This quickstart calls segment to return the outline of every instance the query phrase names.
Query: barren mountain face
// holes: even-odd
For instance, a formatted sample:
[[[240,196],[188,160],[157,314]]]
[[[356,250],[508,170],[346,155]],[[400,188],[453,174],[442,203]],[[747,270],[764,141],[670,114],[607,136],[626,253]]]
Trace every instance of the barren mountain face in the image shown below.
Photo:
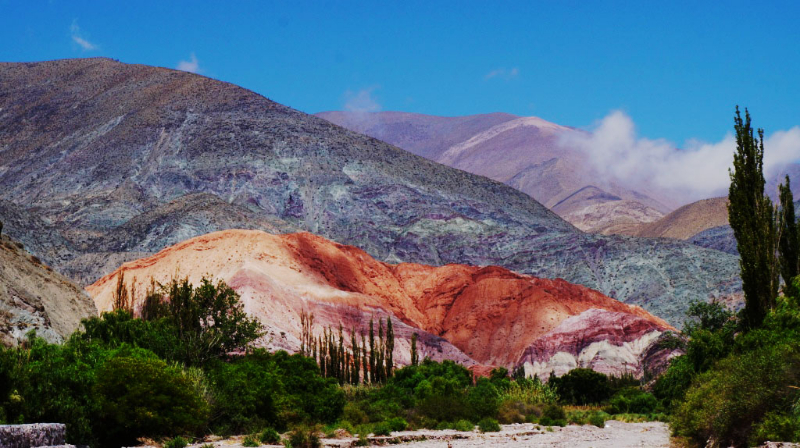
[[[81,319],[97,314],[93,301],[80,287],[56,272],[26,251],[23,245],[5,236],[0,236],[0,345],[15,345],[24,340],[28,332],[33,331],[50,342],[61,342],[79,327]]]
[[[309,231],[344,244],[355,245],[381,261],[444,264],[498,265],[522,273],[585,285],[624,302],[638,304],[676,325],[691,300],[736,296],[740,290],[736,257],[686,243],[584,234],[526,194],[495,181],[441,165],[369,137],[339,127],[327,121],[295,111],[242,88],[189,73],[98,59],[0,64],[0,199],[19,217],[6,227],[10,234],[30,245],[39,232],[58,244],[37,246],[34,252],[53,267],[82,284],[90,284],[124,261],[137,259],[194,236],[229,228],[259,229],[271,232]],[[499,124],[489,121],[486,133]]]
[[[501,365],[512,368],[527,363],[530,370],[536,362],[539,376],[570,366],[562,360],[571,359],[573,364],[604,366],[601,370],[610,373],[643,373],[648,349],[669,356],[653,344],[672,327],[638,307],[623,304],[585,287],[570,284],[562,280],[548,280],[517,274],[500,267],[476,267],[463,265],[431,266],[407,263],[392,265],[377,261],[360,249],[337,244],[309,233],[274,235],[259,231],[227,230],[197,237],[166,249],[151,257],[127,263],[87,288],[100,310],[109,310],[118,277],[124,274],[126,283],[135,285],[136,291],[145,291],[151,279],[165,283],[176,274],[198,284],[203,276],[224,280],[241,294],[246,310],[267,326],[269,337],[263,343],[274,349],[299,350],[302,311],[315,315],[314,333],[320,333],[324,327],[338,328],[340,322],[347,331],[367,332],[370,318],[377,320],[392,317],[400,348],[395,359],[408,365],[411,334],[418,332],[424,355],[457,360],[465,365]],[[598,314],[606,319],[588,319],[594,324],[559,330],[560,323],[575,317],[581,322]],[[603,351],[582,361],[588,352],[596,351],[597,343],[604,346]],[[537,351],[537,347],[560,344],[554,351]]]

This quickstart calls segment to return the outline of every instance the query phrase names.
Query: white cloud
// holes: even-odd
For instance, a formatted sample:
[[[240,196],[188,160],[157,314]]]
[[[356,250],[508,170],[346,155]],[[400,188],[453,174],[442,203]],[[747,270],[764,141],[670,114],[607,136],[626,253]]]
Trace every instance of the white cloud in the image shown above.
[[[693,140],[687,142],[684,149],[678,149],[666,140],[653,140],[637,136],[634,123],[630,117],[619,111],[614,111],[600,121],[591,133],[571,133],[562,138],[562,144],[583,151],[591,162],[594,168],[607,177],[617,180],[632,188],[654,187],[668,190],[683,200],[693,200],[726,194],[730,181],[728,170],[731,166],[736,145],[734,135],[728,134],[718,142],[710,143]],[[772,175],[785,164],[797,161],[800,157],[800,127],[794,127],[787,131],[778,131],[765,138],[765,151],[764,170],[767,178]]]
[[[178,71],[179,70],[194,73],[200,73],[201,71],[198,60],[194,52],[192,52],[188,61],[184,60],[179,61],[176,67]]]
[[[379,88],[377,86],[373,86],[354,92],[349,90],[344,93],[344,103],[343,107],[345,111],[362,113],[379,112],[381,109],[381,105],[372,93]]]
[[[99,47],[95,44],[89,41],[83,34],[80,28],[77,23],[77,19],[74,19],[70,27],[70,32],[72,41],[80,47],[84,51],[93,51],[98,49]]]
[[[505,80],[509,80],[515,78],[519,75],[519,69],[515,67],[510,69],[503,68],[499,68],[491,71],[483,77],[486,80],[497,78]]]

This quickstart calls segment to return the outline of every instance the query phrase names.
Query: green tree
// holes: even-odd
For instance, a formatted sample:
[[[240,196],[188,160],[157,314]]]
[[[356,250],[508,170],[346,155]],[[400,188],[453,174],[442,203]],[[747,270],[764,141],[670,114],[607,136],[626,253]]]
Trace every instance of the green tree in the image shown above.
[[[796,220],[793,195],[791,189],[789,176],[787,174],[785,185],[781,184],[779,187],[779,192],[780,208],[778,218],[778,231],[780,238],[778,248],[780,263],[781,275],[785,283],[784,293],[788,296],[792,296],[797,294],[792,288],[792,279],[800,274],[800,238],[797,236],[800,231],[798,224]]]
[[[775,255],[777,242],[773,206],[769,197],[764,194],[763,157],[764,153],[763,138],[763,129],[758,129],[758,137],[754,136],[750,115],[746,108],[744,121],[737,106],[734,120],[737,145],[730,177],[729,200],[728,208],[730,224],[734,232],[740,257],[742,285],[745,298],[745,307],[743,311],[743,325],[750,329],[760,326],[768,310],[773,308],[778,286],[778,275],[777,260]]]
[[[412,334],[411,345],[411,365],[413,366],[417,366],[419,362],[418,356],[417,345],[418,336],[417,332]]]
[[[232,352],[243,350],[261,335],[262,327],[258,321],[247,316],[236,292],[221,281],[215,284],[203,277],[200,286],[195,288],[186,280],[173,280],[170,284],[161,286],[155,291],[149,291],[145,300],[148,319],[134,319],[130,311],[122,308],[82,321],[86,331],[81,337],[87,340],[99,340],[111,346],[128,343],[151,350],[163,358],[196,366],[201,365],[212,359],[223,357]]]
[[[94,390],[98,400],[100,418],[98,422],[105,430],[98,431],[104,446],[128,446],[136,443],[139,437],[158,437],[193,433],[206,423],[209,413],[209,408],[203,397],[199,395],[191,380],[177,367],[171,367],[147,350],[130,348],[123,346],[115,356],[110,359],[99,369]]]

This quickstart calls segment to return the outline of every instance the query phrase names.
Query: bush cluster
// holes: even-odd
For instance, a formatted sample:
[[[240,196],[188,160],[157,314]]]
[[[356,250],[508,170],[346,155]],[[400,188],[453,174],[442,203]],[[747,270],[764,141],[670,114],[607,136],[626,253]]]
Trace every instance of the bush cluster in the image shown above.
[[[696,344],[708,353],[716,353],[716,357],[699,362],[688,356],[674,361],[665,376],[660,379],[657,388],[675,409],[672,424],[676,433],[698,441],[711,441],[720,445],[744,446],[761,443],[767,440],[800,441],[800,391],[792,387],[800,383],[800,308],[794,298],[779,298],[777,307],[766,316],[761,327],[732,337],[724,353],[717,350],[708,342],[728,335],[720,334],[727,330],[724,326],[713,331],[703,328],[693,331],[703,336],[690,340],[689,347]]]
[[[129,310],[120,309],[84,321],[85,331],[77,332],[63,345],[50,344],[32,334],[21,347],[0,349],[0,423],[63,422],[67,424],[67,442],[77,445],[105,446],[136,445],[139,438],[166,439],[201,434],[210,430],[219,434],[252,433],[266,427],[281,429],[306,423],[333,422],[340,419],[345,400],[343,392],[335,380],[321,377],[315,362],[309,358],[280,352],[272,354],[258,348],[229,359],[227,352],[232,349],[243,351],[258,333],[250,320],[241,315],[237,297],[226,286],[205,281],[197,289],[183,283],[175,283],[183,302],[182,316],[210,316],[213,322],[195,327],[187,322],[181,323],[167,311],[150,320],[135,318]],[[207,344],[207,337],[219,342]]]

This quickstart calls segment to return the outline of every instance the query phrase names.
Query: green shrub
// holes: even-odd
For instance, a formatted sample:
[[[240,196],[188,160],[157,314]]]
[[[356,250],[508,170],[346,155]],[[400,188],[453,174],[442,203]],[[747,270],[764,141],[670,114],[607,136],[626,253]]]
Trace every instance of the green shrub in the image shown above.
[[[458,421],[453,425],[452,429],[459,431],[466,432],[471,432],[474,430],[475,426],[472,422],[463,419]]]
[[[386,425],[387,424],[391,431],[403,431],[407,429],[408,425],[407,421],[401,417],[395,417],[386,421]]]
[[[188,445],[188,441],[182,437],[177,437],[168,441],[163,444],[163,448],[184,448]]]
[[[533,379],[520,379],[511,383],[506,389],[501,392],[499,399],[502,402],[510,401],[523,403],[530,406],[548,403],[553,403],[559,400],[554,385],[543,383],[536,377]]]
[[[355,446],[369,446],[370,444],[366,434],[359,434],[358,440],[355,442]]]
[[[370,421],[369,417],[366,412],[361,409],[357,403],[351,402],[347,402],[343,408],[343,418],[348,421],[349,421],[356,425],[364,424]]]
[[[778,441],[795,442],[800,441],[800,416],[794,414],[772,411],[767,413],[762,422],[756,428],[750,439],[751,446],[759,445],[767,441]]]
[[[344,406],[344,393],[337,385],[335,380],[321,377],[314,360],[298,355],[290,355],[282,351],[271,354],[262,349],[258,349],[245,356],[226,363],[220,362],[212,363],[209,372],[216,396],[216,426],[228,426],[233,432],[251,432],[267,426],[283,429],[289,425],[310,422],[333,423],[340,417]]]
[[[749,442],[753,430],[771,411],[789,408],[797,399],[797,391],[786,386],[795,383],[800,374],[800,347],[797,343],[763,347],[724,359],[708,372],[698,375],[686,394],[685,402],[678,407],[673,417],[673,430],[680,435],[690,437],[698,442],[712,440],[721,445],[743,446]],[[768,431],[769,424],[763,431]]]
[[[469,390],[467,397],[467,401],[470,405],[472,416],[476,421],[485,417],[495,416],[497,414],[499,405],[499,392],[489,379],[485,378],[480,378],[474,387]]]
[[[552,420],[566,420],[566,412],[562,407],[555,404],[549,404],[543,409],[542,414],[542,418],[548,418]]]
[[[296,428],[290,433],[288,441],[292,448],[320,448],[322,445],[320,440],[316,433],[317,433],[316,429],[302,426]]]
[[[280,434],[273,428],[268,428],[261,432],[259,439],[262,443],[274,445],[279,443],[281,439]]]
[[[376,436],[390,436],[392,431],[391,427],[386,422],[382,422],[377,424],[373,427],[372,433]]]
[[[687,356],[683,355],[672,359],[667,370],[657,379],[653,387],[653,392],[656,397],[661,400],[663,404],[666,408],[671,409],[682,402],[694,376],[695,372],[691,362]]]
[[[590,424],[600,428],[604,428],[606,419],[605,418],[602,413],[593,413],[589,418],[588,422]]]
[[[244,447],[258,447],[261,445],[260,444],[256,436],[251,435],[247,435],[243,440],[242,445]]]
[[[479,430],[484,433],[487,432],[498,432],[502,429],[499,424],[495,419],[487,417],[479,421],[478,426]]]
[[[107,443],[134,444],[137,438],[144,437],[156,438],[181,433],[192,433],[207,421],[210,407],[198,393],[191,381],[177,368],[171,367],[147,350],[123,347],[99,369],[94,392],[98,398],[99,420],[103,428],[102,437]]]
[[[577,368],[560,377],[551,379],[548,383],[552,383],[561,399],[566,403],[578,405],[596,404],[604,402],[611,396],[612,390],[607,376],[589,369],[581,368]]]
[[[530,408],[520,401],[505,401],[500,404],[497,414],[498,421],[504,424],[519,423],[523,423],[526,419],[526,414],[533,412]]]
[[[65,423],[69,429],[66,442],[77,445],[98,445],[97,434],[99,428],[97,424],[97,401],[93,392],[96,376],[96,370],[112,352],[96,344],[72,338],[63,345],[48,344],[45,340],[29,333],[29,338],[23,346],[12,348],[0,348],[0,405],[3,409],[4,419],[7,423],[54,421]]]
[[[651,394],[636,388],[625,388],[616,393],[609,401],[609,413],[613,414],[622,413],[629,413],[648,414],[654,412],[658,404],[657,399]]]

